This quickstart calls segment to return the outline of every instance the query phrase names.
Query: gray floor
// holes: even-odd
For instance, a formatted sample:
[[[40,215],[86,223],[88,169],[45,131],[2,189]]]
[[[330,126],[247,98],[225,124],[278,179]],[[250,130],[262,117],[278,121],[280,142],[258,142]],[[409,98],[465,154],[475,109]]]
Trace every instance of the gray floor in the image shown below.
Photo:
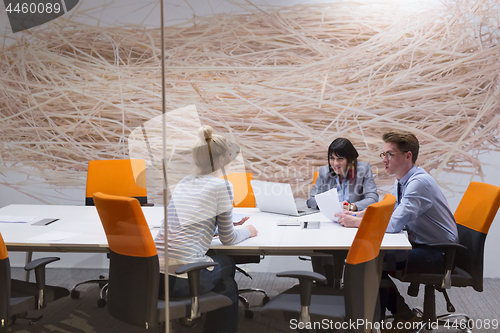
[[[76,332],[94,333],[123,332],[147,332],[147,330],[133,327],[122,323],[109,316],[105,308],[98,308],[96,302],[98,295],[98,288],[94,285],[86,285],[82,290],[80,299],[74,300],[69,297],[50,304],[49,307],[39,312],[30,312],[29,316],[37,316],[43,313],[43,318],[35,325],[31,325],[25,320],[18,320],[11,328],[11,332],[19,333],[34,332]],[[500,279],[484,279],[484,293],[477,293],[471,288],[452,289],[449,293],[451,300],[458,312],[466,312],[479,324],[485,324],[487,320],[500,320]],[[249,298],[255,317],[251,320],[244,318],[244,309],[240,306],[239,323],[239,332],[254,332],[258,333],[275,332],[296,332],[289,327],[289,323],[264,317],[258,311],[263,296],[250,294]],[[277,278],[271,273],[252,273],[253,281],[240,274],[236,276],[240,288],[249,287],[258,287],[268,291],[271,298],[296,283],[295,279]],[[48,269],[46,282],[71,288],[74,283],[89,278],[95,278],[106,271],[100,270],[60,269]],[[174,325],[174,332],[203,332],[203,326],[202,321],[195,326],[190,328]],[[418,298],[407,297],[407,301],[411,307],[421,306],[423,291],[422,289]],[[445,304],[442,295],[437,295],[437,306],[438,312],[445,312]],[[24,271],[20,269],[13,269],[12,275],[16,278],[23,278]],[[456,329],[441,328],[432,332],[444,332],[451,333],[460,331]],[[474,332],[500,332],[500,329],[482,329],[474,329]]]

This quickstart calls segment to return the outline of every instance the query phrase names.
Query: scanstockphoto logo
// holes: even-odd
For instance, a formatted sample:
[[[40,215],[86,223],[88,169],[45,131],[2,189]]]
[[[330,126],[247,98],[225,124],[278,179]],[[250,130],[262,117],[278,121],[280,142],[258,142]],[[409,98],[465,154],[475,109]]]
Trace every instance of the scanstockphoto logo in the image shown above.
[[[79,0],[54,0],[26,1],[22,0],[20,1],[4,0],[5,9],[9,19],[12,31],[14,33],[29,29],[46,23],[55,19],[63,15],[71,10],[78,4]]]

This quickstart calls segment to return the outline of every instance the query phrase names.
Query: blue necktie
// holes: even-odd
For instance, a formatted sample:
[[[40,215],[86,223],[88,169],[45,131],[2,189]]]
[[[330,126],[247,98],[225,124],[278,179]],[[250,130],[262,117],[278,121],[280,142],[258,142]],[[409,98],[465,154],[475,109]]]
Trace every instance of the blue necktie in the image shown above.
[[[398,204],[399,205],[401,201],[402,191],[402,186],[399,182],[398,180],[398,196],[397,200]]]

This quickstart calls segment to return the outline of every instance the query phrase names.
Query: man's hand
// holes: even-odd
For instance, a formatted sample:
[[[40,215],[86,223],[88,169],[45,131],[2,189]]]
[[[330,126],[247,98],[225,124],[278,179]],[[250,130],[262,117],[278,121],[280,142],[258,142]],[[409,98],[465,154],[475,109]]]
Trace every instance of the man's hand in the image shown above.
[[[338,213],[333,216],[340,217],[344,215],[349,215],[359,217],[363,217],[365,212],[366,212],[366,208],[365,210],[359,211],[358,212],[352,211],[348,211],[344,210],[343,213]]]
[[[339,213],[334,216],[339,217],[338,222],[340,224],[345,227],[351,227],[356,228],[360,225],[362,218],[357,216],[358,215],[354,214]]]

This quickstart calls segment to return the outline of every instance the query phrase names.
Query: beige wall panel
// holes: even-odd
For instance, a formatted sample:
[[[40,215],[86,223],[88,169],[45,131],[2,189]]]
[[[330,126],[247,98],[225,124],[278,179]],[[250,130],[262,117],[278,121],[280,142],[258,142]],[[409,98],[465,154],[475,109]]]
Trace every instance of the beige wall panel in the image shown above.
[[[414,131],[422,143],[418,163],[438,178],[441,171],[472,175],[482,174],[479,153],[500,149],[497,139],[500,116],[498,75],[500,67],[499,21],[498,12],[491,1],[456,1],[444,11],[430,11],[413,14],[384,5],[368,7],[353,3],[296,6],[264,11],[255,8],[247,14],[220,14],[196,19],[166,28],[166,102],[169,111],[195,104],[201,123],[210,125],[242,146],[246,170],[254,173],[254,178],[292,183],[298,196],[307,197],[314,170],[325,164],[328,144],[336,137],[348,137],[359,150],[361,160],[372,163],[378,185],[391,184],[393,179],[385,175],[379,154],[382,150],[381,133],[394,128]],[[55,187],[84,187],[87,160],[128,157],[127,138],[134,129],[161,113],[160,31],[139,25],[100,27],[85,25],[76,16],[69,20],[58,20],[26,33],[13,44],[0,48],[0,172],[15,171],[37,176]],[[156,162],[148,173],[149,195],[154,202],[161,202],[162,176]],[[185,173],[180,166],[179,177]]]

